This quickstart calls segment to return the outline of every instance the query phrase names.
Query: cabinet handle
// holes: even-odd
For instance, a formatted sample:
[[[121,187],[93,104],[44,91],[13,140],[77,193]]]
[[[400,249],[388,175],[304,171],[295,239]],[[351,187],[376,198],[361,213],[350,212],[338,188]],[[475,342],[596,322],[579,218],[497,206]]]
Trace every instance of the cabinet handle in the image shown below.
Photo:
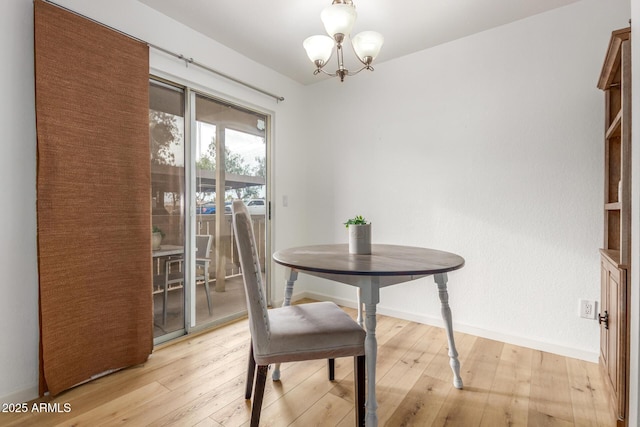
[[[604,316],[600,314],[599,315],[599,324],[605,323],[604,324],[605,329],[609,329],[608,326],[608,322],[609,318],[608,311],[605,311]]]

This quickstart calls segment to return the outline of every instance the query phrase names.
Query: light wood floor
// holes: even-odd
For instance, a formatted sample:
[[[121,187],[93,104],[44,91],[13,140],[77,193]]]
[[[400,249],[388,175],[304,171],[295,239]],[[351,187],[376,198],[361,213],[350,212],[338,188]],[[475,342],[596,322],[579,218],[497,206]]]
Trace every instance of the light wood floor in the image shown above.
[[[613,426],[598,365],[464,334],[455,334],[465,385],[463,391],[452,388],[445,336],[442,329],[379,315],[377,333],[379,348],[377,370],[378,413],[381,426],[460,426],[464,427],[531,426]],[[96,380],[63,393],[49,402],[70,406],[70,413],[0,414],[0,425],[17,426],[84,426],[115,425],[238,426],[247,425],[251,405],[244,400],[244,386],[249,339],[247,320],[242,320],[216,330],[155,350],[147,363]],[[328,382],[325,360],[284,364],[281,382],[267,381],[261,426],[350,426],[354,425],[352,359],[337,359],[336,364],[336,382]]]

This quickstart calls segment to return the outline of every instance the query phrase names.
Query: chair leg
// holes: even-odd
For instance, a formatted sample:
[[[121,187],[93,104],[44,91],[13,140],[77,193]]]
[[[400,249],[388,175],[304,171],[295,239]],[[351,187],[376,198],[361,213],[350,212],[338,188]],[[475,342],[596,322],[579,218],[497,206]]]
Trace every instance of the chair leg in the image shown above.
[[[210,298],[209,277],[209,262],[208,260],[200,264],[204,270],[203,273],[204,281],[204,285],[206,292],[207,301],[208,305],[209,315],[212,315],[212,307]]]
[[[167,325],[166,324],[167,316],[168,291],[168,285],[166,281],[165,281],[163,297],[163,326]]]
[[[268,369],[268,365],[259,365],[257,368],[257,375],[256,380],[254,397],[253,401],[251,418],[250,427],[259,427],[259,422],[265,387]]]
[[[245,399],[250,399],[252,394],[254,378],[255,375],[256,365],[254,357],[252,342],[250,344],[250,349],[248,363],[246,384]]]
[[[208,310],[210,315],[212,314],[212,308],[210,298],[210,290],[208,280],[208,274],[206,274],[205,277],[204,288],[205,288],[208,306]]]
[[[355,395],[355,402],[356,426],[363,427],[365,426],[365,355],[354,357],[354,373]]]
[[[335,377],[335,359],[331,358],[332,359],[328,359],[328,378],[330,381],[334,381]]]

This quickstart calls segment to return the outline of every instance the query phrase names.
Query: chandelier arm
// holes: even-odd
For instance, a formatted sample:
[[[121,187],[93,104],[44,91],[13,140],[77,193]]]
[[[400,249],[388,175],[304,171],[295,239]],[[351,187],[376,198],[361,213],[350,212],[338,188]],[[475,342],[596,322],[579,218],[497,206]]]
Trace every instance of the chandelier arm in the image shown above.
[[[317,68],[314,72],[314,74],[317,74],[322,73],[331,77],[335,77],[339,75],[336,73],[330,73],[326,72],[323,68]]]
[[[313,73],[315,75],[322,73],[331,77],[335,77],[338,76],[337,72],[332,74],[325,71],[324,68],[328,63],[329,62],[324,62],[320,60],[316,60],[315,62],[316,68]]]
[[[355,75],[366,69],[371,70],[369,71],[374,71],[374,68],[370,65],[366,65],[354,72],[349,71],[348,75],[350,76]]]

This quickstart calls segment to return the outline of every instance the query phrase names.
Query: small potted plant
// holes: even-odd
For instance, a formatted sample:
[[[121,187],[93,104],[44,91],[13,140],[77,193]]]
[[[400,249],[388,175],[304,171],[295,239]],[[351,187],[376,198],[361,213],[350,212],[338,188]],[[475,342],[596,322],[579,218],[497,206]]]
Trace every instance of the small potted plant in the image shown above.
[[[158,226],[154,225],[153,224],[152,231],[152,250],[156,250],[160,249],[161,243],[162,240],[165,235],[165,234]]]
[[[349,253],[354,254],[371,254],[371,223],[366,220],[363,216],[359,215],[347,220],[344,224],[349,229]]]

